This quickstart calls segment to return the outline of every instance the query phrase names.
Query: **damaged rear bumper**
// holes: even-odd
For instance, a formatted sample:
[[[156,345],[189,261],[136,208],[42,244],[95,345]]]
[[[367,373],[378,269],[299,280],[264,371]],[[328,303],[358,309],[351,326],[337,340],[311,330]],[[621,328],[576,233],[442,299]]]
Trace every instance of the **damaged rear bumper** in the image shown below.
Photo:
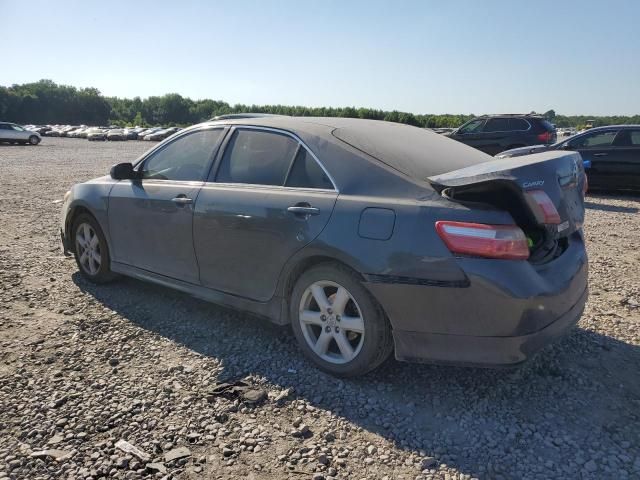
[[[580,320],[589,291],[585,289],[576,304],[568,311],[553,322],[542,329],[533,333],[519,336],[493,337],[427,333],[410,331],[394,330],[395,352],[396,358],[402,361],[495,367],[500,366],[514,366],[524,362],[541,349],[550,343],[566,334]]]

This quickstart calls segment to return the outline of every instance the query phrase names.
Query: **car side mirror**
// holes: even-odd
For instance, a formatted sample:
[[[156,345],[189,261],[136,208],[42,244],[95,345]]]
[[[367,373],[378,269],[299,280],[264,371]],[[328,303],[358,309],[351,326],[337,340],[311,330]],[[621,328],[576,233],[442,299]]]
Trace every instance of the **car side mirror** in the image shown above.
[[[573,146],[569,144],[566,144],[561,147],[562,150],[574,150],[574,148]]]
[[[133,165],[130,163],[121,163],[113,166],[110,171],[110,175],[112,179],[117,180],[135,179],[138,178],[138,173],[133,169]]]

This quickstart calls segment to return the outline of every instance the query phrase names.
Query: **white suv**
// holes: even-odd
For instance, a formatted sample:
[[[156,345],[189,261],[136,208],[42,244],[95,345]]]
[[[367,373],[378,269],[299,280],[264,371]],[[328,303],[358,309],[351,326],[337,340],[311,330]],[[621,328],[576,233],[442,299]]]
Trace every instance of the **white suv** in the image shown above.
[[[36,132],[28,130],[21,126],[13,123],[5,122],[0,122],[0,142],[21,143],[28,143],[32,145],[37,145],[41,140],[41,136]]]

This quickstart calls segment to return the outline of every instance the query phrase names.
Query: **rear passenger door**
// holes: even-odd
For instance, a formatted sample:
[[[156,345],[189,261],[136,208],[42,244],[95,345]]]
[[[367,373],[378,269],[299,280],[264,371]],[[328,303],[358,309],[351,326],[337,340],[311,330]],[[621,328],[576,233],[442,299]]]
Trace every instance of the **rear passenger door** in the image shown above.
[[[490,155],[494,155],[506,149],[505,140],[509,135],[509,119],[497,117],[495,118],[489,118],[483,128],[480,140],[476,148],[481,150]]]
[[[263,302],[272,299],[283,266],[290,257],[318,236],[330,218],[338,194],[330,178],[314,155],[291,134],[273,129],[253,127],[237,127],[232,130],[208,180],[202,188],[195,204],[194,223],[194,245],[200,270],[200,281],[203,286],[235,295]]]
[[[615,137],[612,150],[615,150],[615,164],[610,167],[615,168],[616,172],[620,178],[619,188],[623,188],[640,189],[640,129],[621,129]]]
[[[11,126],[8,124],[0,123],[0,140],[3,141],[11,141],[15,140],[15,133]]]

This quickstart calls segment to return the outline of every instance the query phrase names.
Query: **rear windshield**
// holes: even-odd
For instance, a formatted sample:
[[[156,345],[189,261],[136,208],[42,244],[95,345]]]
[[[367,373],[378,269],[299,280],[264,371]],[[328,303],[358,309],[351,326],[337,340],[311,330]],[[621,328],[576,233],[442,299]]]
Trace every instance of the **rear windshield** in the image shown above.
[[[549,131],[554,131],[555,129],[554,125],[549,122],[548,121],[543,119],[540,123],[541,123],[544,128]]]
[[[433,175],[437,175],[491,160],[489,155],[444,136],[425,129],[387,122],[370,121],[352,126],[337,128],[332,132],[335,137],[353,147],[398,171],[413,178],[423,180]]]

